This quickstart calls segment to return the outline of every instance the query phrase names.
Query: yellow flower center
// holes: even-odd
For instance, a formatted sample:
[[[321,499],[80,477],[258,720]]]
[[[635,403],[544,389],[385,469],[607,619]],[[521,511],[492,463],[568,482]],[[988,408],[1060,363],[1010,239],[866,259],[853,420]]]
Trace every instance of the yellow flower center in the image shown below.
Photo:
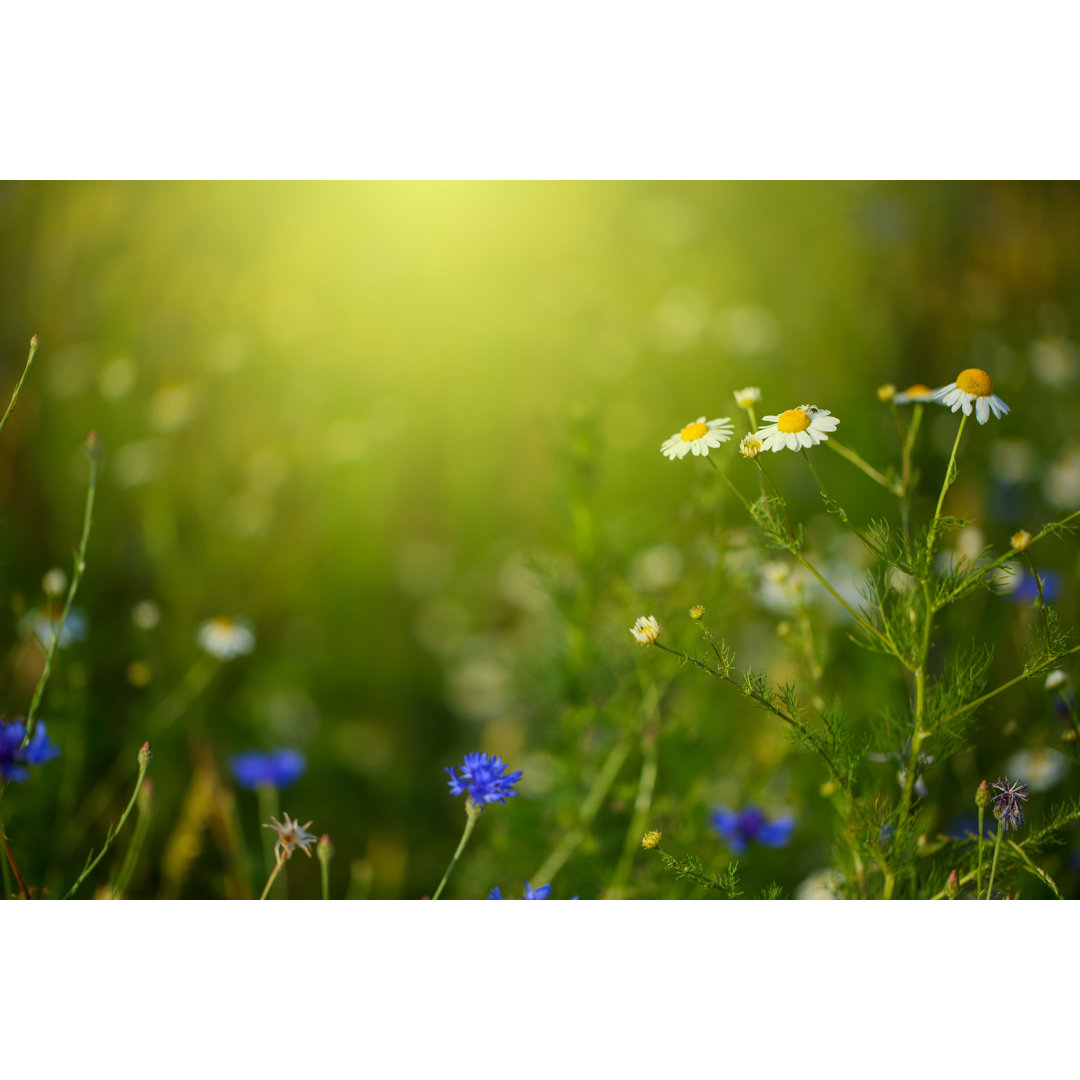
[[[922,396],[930,393],[930,388],[923,384],[914,384],[906,389],[905,393],[909,395],[915,395]]]
[[[681,432],[681,440],[689,442],[699,439],[707,433],[709,429],[707,424],[702,422],[695,422],[684,427]]]
[[[235,627],[235,622],[232,618],[224,616],[217,616],[212,619],[211,622],[214,629],[220,632],[231,632]]]
[[[806,430],[810,425],[810,417],[800,409],[794,409],[783,412],[778,418],[777,423],[778,431],[782,433],[796,433]]]
[[[979,369],[966,369],[957,376],[956,383],[957,387],[967,393],[980,397],[990,396],[993,392],[993,381],[987,373]]]

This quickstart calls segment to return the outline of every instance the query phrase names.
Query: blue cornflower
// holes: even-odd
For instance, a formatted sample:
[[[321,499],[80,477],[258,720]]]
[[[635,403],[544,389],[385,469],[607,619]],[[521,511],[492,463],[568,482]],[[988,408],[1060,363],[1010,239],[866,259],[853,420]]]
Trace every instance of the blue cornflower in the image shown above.
[[[1026,786],[1018,781],[1010,781],[1006,776],[1004,780],[1000,779],[990,786],[999,791],[993,802],[995,813],[1003,828],[1007,829],[1011,828],[1015,830],[1025,824],[1023,816],[1021,803],[1029,798]]]
[[[304,772],[306,765],[305,756],[298,751],[288,748],[279,748],[266,752],[253,750],[232,757],[230,763],[234,777],[241,786],[251,790],[267,785],[282,789],[293,783]]]
[[[1010,595],[1014,603],[1029,605],[1034,603],[1038,596],[1038,587],[1034,576],[1029,571],[1024,573],[1018,586]],[[1052,571],[1042,571],[1039,575],[1042,581],[1044,602],[1051,603],[1057,599],[1060,589],[1060,583],[1058,574]]]
[[[454,797],[465,792],[476,805],[481,807],[487,803],[503,802],[517,794],[512,788],[522,777],[521,770],[506,775],[507,767],[499,756],[491,757],[483,751],[465,754],[461,779],[458,778],[453,767],[444,768],[451,778],[448,785]]]
[[[549,884],[533,889],[528,882],[525,882],[525,889],[522,898],[524,900],[545,900],[549,898],[552,886]],[[490,900],[500,900],[504,899],[498,886],[492,889],[487,898]],[[577,896],[570,898],[575,900],[579,898]]]
[[[787,844],[795,824],[794,817],[787,816],[768,823],[762,810],[754,805],[749,805],[737,813],[725,807],[716,807],[710,818],[711,824],[724,839],[734,853],[741,854],[749,842],[755,842],[774,847],[781,847]]]
[[[49,741],[44,722],[38,722],[35,726],[33,735],[28,744],[22,748],[22,743],[26,736],[26,724],[21,720],[7,721],[0,719],[0,779],[7,781],[11,780],[21,782],[30,774],[26,766],[42,764],[61,754],[60,748]]]

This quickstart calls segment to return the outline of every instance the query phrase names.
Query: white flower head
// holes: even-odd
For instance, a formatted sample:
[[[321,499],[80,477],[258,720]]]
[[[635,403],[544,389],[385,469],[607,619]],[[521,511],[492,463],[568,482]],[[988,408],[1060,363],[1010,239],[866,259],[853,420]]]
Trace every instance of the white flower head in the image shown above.
[[[1069,772],[1069,763],[1065,755],[1056,750],[1047,748],[1023,749],[1010,757],[1006,764],[1007,775],[1019,777],[1031,791],[1038,792],[1046,790],[1058,783]]]
[[[161,616],[161,611],[158,605],[152,600],[143,600],[135,604],[132,610],[131,617],[134,624],[139,630],[152,630],[159,624]]]
[[[763,445],[761,439],[753,433],[749,433],[741,439],[739,446],[739,452],[744,458],[751,459],[756,458],[762,451]]]
[[[1044,689],[1050,691],[1055,690],[1067,684],[1069,680],[1068,674],[1064,671],[1059,669],[1051,672],[1047,675],[1044,684]]]
[[[292,821],[287,813],[284,813],[284,824],[278,822],[276,818],[271,817],[271,823],[262,826],[271,829],[276,833],[278,839],[275,845],[275,856],[279,861],[290,857],[295,850],[299,848],[310,858],[311,852],[308,845],[318,840],[317,836],[306,832],[312,821],[300,826],[297,821]]]
[[[733,433],[733,426],[727,417],[706,421],[702,415],[665,441],[661,447],[661,453],[671,460],[682,459],[689,453],[698,456],[707,456],[710,448],[716,448],[729,439]]]
[[[913,384],[903,391],[894,394],[892,400],[894,404],[919,403],[932,401],[934,392],[930,388],[923,384]]]
[[[659,635],[661,627],[656,618],[652,615],[639,617],[629,631],[637,642],[645,646],[651,645]]]
[[[252,652],[255,645],[255,634],[247,620],[218,616],[201,623],[197,633],[197,640],[200,648],[218,660],[227,661]]]
[[[68,579],[66,574],[63,569],[56,567],[47,571],[42,580],[42,586],[43,590],[47,596],[54,597],[60,596],[67,589]]]
[[[932,400],[948,407],[955,413],[958,409],[962,409],[965,416],[970,416],[974,407],[979,425],[987,423],[991,413],[997,418],[1010,412],[1009,407],[993,393],[993,380],[988,374],[980,369],[971,368],[963,370],[954,382],[933,392]]]
[[[803,405],[776,415],[765,415],[762,420],[773,422],[757,431],[755,436],[762,440],[763,450],[770,450],[775,453],[785,448],[796,451],[814,446],[828,439],[828,433],[834,432],[840,421],[828,411],[812,405]]]
[[[734,391],[734,397],[737,405],[741,408],[747,408],[761,400],[761,391],[759,387],[749,386],[738,390]]]

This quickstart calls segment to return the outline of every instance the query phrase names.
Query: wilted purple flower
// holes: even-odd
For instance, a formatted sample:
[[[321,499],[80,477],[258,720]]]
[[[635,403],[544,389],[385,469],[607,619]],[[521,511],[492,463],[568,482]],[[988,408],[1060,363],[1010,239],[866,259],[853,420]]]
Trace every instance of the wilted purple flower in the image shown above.
[[[465,792],[478,807],[489,803],[504,802],[517,794],[512,788],[522,777],[522,771],[506,774],[507,767],[499,756],[491,757],[486,752],[473,752],[465,755],[459,779],[453,767],[446,767],[445,771],[450,775],[449,788],[454,797]]]
[[[288,748],[278,748],[270,751],[252,750],[232,757],[230,763],[234,777],[242,787],[253,790],[265,785],[282,789],[293,783],[303,772],[306,766],[305,756],[298,751]]]
[[[994,797],[993,805],[995,813],[1004,828],[1018,829],[1018,827],[1025,824],[1023,816],[1021,803],[1029,798],[1026,786],[1019,781],[1010,781],[1006,776],[1004,780],[1000,779],[991,786],[1000,793]]]
[[[45,722],[39,721],[35,726],[33,736],[24,748],[22,744],[26,736],[26,724],[22,719],[10,721],[0,719],[0,780],[21,782],[30,774],[26,766],[42,764],[61,754],[60,748],[48,740]]]
[[[738,854],[744,851],[748,843],[755,842],[774,847],[781,847],[787,844],[795,823],[794,817],[787,816],[768,823],[762,810],[754,805],[749,805],[737,813],[725,807],[716,807],[710,818],[711,824],[725,840],[732,851]]]

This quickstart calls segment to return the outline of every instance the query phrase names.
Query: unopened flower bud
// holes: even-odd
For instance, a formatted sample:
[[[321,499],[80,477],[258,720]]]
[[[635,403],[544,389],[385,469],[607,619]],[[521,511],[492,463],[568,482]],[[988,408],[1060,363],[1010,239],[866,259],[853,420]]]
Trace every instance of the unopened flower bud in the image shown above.
[[[1049,673],[1046,677],[1044,684],[1045,690],[1055,690],[1065,685],[1068,681],[1069,677],[1066,672],[1060,670],[1056,670]]]
[[[689,610],[689,615],[692,620],[697,621],[701,620],[705,612],[704,605],[693,605]]]
[[[103,451],[101,441],[96,432],[92,430],[87,437],[86,446],[87,452],[92,461],[100,461]]]
[[[662,838],[662,833],[657,830],[651,830],[645,834],[641,841],[641,847],[647,850],[655,848],[658,846]]]
[[[1020,530],[1013,535],[1010,539],[1010,545],[1013,550],[1017,552],[1025,552],[1032,542],[1032,535],[1027,530]]]
[[[761,453],[763,444],[761,439],[753,434],[746,434],[739,443],[739,452],[744,458],[751,459],[756,458]]]
[[[958,872],[954,868],[950,873],[946,885],[946,894],[950,900],[955,899],[958,893],[959,885]]]
[[[820,795],[825,798],[829,798],[836,792],[837,788],[835,781],[830,780],[825,782],[820,786],[819,791]]]
[[[145,777],[139,789],[137,797],[137,806],[140,813],[145,815],[151,811],[153,807],[155,799],[155,789],[153,781],[149,777]]]
[[[31,351],[36,351],[40,344],[39,337],[35,332],[30,341],[30,347]]]
[[[976,806],[981,809],[985,807],[990,802],[989,788],[987,782],[983,779],[978,788],[975,797]]]
[[[321,863],[328,865],[333,854],[333,848],[328,834],[323,834],[319,839],[316,848],[316,853],[317,857]]]
[[[889,383],[878,386],[877,395],[880,401],[884,403],[890,402],[897,392],[895,385]]]
[[[138,762],[141,769],[145,770],[148,766],[152,758],[151,746],[148,740],[142,746],[138,754]]]

